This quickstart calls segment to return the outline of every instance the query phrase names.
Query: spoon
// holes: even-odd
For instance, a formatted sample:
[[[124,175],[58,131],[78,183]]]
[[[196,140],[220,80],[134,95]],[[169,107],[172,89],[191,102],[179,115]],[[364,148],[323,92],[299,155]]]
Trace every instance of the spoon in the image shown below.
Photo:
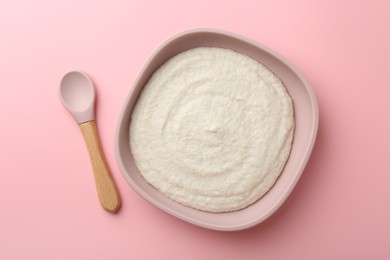
[[[118,191],[110,173],[100,142],[94,114],[95,98],[96,98],[93,84],[88,75],[80,71],[71,71],[64,75],[60,84],[60,98],[63,104],[79,125],[87,146],[93,170],[98,195],[101,206],[106,210],[113,213],[118,211],[121,203]]]

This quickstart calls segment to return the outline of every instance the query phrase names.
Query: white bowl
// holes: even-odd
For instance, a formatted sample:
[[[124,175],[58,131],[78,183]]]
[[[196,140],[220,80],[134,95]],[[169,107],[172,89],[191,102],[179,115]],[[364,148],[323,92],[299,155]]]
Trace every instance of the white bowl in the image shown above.
[[[206,228],[224,231],[242,230],[253,226],[263,221],[273,214],[282,204],[292,191],[300,177],[307,163],[314,145],[318,127],[318,108],[315,95],[309,83],[298,69],[286,59],[265,46],[234,34],[215,30],[207,30],[202,29],[183,32],[176,35],[166,41],[158,48],[154,52],[144,66],[129,93],[122,110],[117,128],[115,143],[116,158],[120,169],[125,179],[141,196],[154,205],[172,215],[190,223]],[[145,84],[154,71],[172,57],[179,53],[197,47],[216,47],[227,48],[247,55],[263,64],[280,78],[283,82],[293,101],[295,117],[295,130],[292,148],[290,156],[281,175],[268,193],[259,200],[247,208],[238,211],[223,213],[213,213],[201,211],[182,205],[169,199],[145,181],[135,164],[129,143],[129,129],[131,122],[131,115],[139,95]]]

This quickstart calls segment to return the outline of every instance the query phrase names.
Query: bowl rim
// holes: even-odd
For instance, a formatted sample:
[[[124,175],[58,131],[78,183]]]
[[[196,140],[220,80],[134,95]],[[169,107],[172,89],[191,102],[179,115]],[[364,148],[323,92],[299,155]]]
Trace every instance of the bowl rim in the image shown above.
[[[289,196],[299,180],[305,168],[314,147],[318,131],[319,119],[319,112],[317,99],[314,91],[310,83],[299,69],[285,57],[266,46],[260,43],[241,35],[223,30],[210,28],[194,28],[178,32],[160,43],[151,53],[142,66],[131,86],[125,99],[116,125],[114,147],[116,161],[122,175],[130,186],[143,198],[150,203],[162,210],[182,220],[204,228],[221,231],[236,231],[246,229],[254,226],[266,220],[278,210]],[[181,37],[198,33],[209,33],[222,35],[237,39],[255,46],[267,52],[290,68],[302,82],[310,100],[313,118],[311,131],[310,135],[307,139],[309,144],[304,152],[304,159],[302,160],[292,181],[284,192],[268,211],[260,217],[254,220],[243,223],[239,223],[235,225],[220,225],[212,224],[196,219],[184,215],[160,203],[146,193],[143,189],[138,186],[127,171],[121,159],[119,144],[121,126],[127,105],[133,95],[136,86],[151,62],[160,51],[170,43]]]

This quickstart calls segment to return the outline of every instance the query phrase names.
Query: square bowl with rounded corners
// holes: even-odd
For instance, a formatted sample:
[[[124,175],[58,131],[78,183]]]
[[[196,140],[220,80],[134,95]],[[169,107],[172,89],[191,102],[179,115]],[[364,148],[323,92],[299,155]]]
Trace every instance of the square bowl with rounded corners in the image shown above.
[[[133,189],[149,202],[166,212],[180,219],[205,228],[223,231],[232,231],[245,229],[260,223],[269,217],[282,205],[293,189],[300,177],[306,165],[312,151],[315,142],[318,126],[318,108],[315,95],[309,83],[298,69],[285,58],[265,46],[234,34],[217,30],[203,29],[196,29],[177,34],[158,47],[146,62],[128,95],[123,106],[116,131],[115,144],[116,159],[123,176]],[[213,213],[201,211],[182,205],[166,197],[156,189],[147,183],[140,173],[135,164],[129,143],[129,130],[133,108],[143,87],[155,70],[172,57],[186,50],[198,47],[218,47],[230,49],[248,56],[262,63],[282,80],[293,101],[296,125],[291,153],[282,173],[272,188],[261,198],[256,202],[248,207],[238,211],[223,213]]]

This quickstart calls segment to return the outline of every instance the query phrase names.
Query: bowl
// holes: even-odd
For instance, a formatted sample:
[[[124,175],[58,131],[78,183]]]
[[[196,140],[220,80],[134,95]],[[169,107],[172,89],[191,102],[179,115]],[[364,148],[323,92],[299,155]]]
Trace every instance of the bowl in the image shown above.
[[[315,142],[318,126],[318,107],[315,95],[309,83],[302,74],[293,64],[276,52],[263,45],[235,34],[218,30],[202,29],[196,29],[179,33],[163,43],[154,52],[141,70],[133,85],[124,103],[116,130],[115,145],[116,160],[123,176],[130,186],[145,199],[162,210],[180,219],[205,228],[223,231],[233,231],[245,229],[255,226],[270,217],[283,203],[296,185],[308,161]],[[280,176],[272,188],[258,201],[244,209],[237,211],[222,213],[213,213],[197,210],[178,203],[166,197],[156,189],[147,183],[137,168],[134,161],[129,143],[129,129],[131,122],[131,115],[140,93],[148,80],[155,70],[172,57],[186,50],[198,47],[218,47],[230,49],[248,56],[262,63],[282,80],[293,101],[295,117],[295,131],[290,156]]]

